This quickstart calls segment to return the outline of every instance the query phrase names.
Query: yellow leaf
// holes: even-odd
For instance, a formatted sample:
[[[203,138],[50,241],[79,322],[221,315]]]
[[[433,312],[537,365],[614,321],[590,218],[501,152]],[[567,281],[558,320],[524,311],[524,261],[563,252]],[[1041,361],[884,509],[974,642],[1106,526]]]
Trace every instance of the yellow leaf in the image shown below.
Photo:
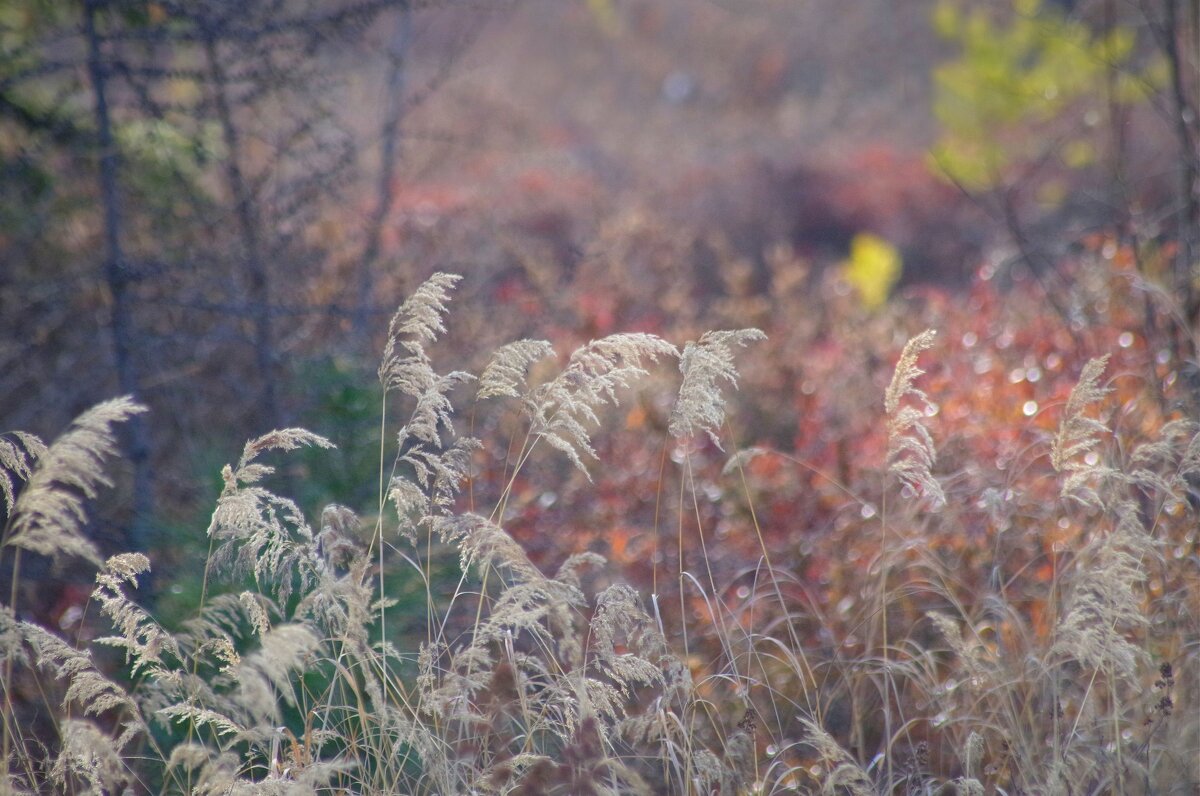
[[[876,309],[884,304],[901,274],[902,268],[901,256],[895,247],[885,240],[870,233],[859,233],[851,241],[850,258],[843,264],[842,271],[844,277],[857,291],[864,306],[869,309]]]

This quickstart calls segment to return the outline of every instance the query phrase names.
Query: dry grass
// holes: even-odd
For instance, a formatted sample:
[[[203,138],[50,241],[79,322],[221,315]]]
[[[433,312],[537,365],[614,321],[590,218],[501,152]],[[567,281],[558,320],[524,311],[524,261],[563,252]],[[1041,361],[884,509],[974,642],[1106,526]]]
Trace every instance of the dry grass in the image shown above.
[[[508,486],[489,510],[477,511],[461,493],[487,459],[481,443],[465,434],[453,396],[476,379],[466,372],[439,373],[427,349],[440,335],[456,277],[436,274],[394,316],[379,375],[386,394],[376,513],[364,521],[342,506],[327,507],[314,527],[296,503],[271,491],[266,453],[331,444],[306,430],[284,429],[254,439],[223,473],[224,488],[211,519],[204,595],[195,616],[176,631],[165,628],[130,596],[151,562],[136,551],[102,559],[83,534],[85,502],[105,480],[103,464],[114,452],[113,426],[141,409],[126,398],[100,405],[48,447],[26,434],[0,440],[0,483],[5,495],[4,555],[73,556],[100,566],[91,603],[113,630],[102,638],[68,638],[19,618],[17,565],[11,599],[0,610],[5,778],[0,791],[16,793],[376,794],[1125,793],[1194,793],[1199,783],[1195,594],[1152,589],[1167,566],[1167,530],[1185,513],[1193,525],[1200,442],[1195,424],[1179,421],[1120,461],[1108,424],[1087,414],[1104,408],[1103,359],[1087,364],[1046,451],[1062,477],[1063,505],[1091,529],[1079,550],[1055,550],[1053,575],[1038,595],[1052,614],[1037,626],[1011,582],[997,581],[987,594],[963,595],[951,566],[923,546],[923,533],[953,520],[947,504],[970,497],[962,487],[942,488],[918,357],[939,356],[929,331],[908,342],[885,398],[888,445],[879,513],[861,514],[877,526],[881,542],[848,636],[796,597],[806,585],[772,563],[767,545],[743,593],[718,582],[712,563],[721,553],[702,540],[703,559],[674,572],[690,613],[703,607],[704,620],[663,615],[664,595],[621,584],[595,552],[570,556],[552,576],[542,571],[504,527],[511,487],[532,458],[558,457],[585,471],[597,464],[593,435],[611,407],[648,380],[655,361],[678,357],[682,380],[668,423],[688,483],[691,451],[723,434],[726,402],[721,386],[736,384],[735,350],[764,336],[755,329],[709,333],[681,349],[650,334],[616,334],[580,347],[556,376],[529,369],[554,355],[549,343],[525,340],[500,348],[480,377],[470,413],[517,411],[525,428],[504,459]],[[423,626],[417,634],[397,631],[397,584],[414,584],[426,595]],[[761,450],[734,456],[725,476],[748,498],[746,466]],[[55,717],[55,733],[38,737],[21,720],[31,711]],[[409,413],[394,430],[387,419],[397,406]],[[814,624],[831,638],[810,646]],[[119,651],[115,672],[101,649]]]

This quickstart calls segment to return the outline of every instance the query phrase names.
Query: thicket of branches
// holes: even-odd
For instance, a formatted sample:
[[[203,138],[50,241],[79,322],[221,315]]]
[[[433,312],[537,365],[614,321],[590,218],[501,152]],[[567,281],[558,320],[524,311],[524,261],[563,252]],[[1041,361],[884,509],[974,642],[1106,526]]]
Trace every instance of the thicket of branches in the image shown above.
[[[5,362],[0,392],[6,414],[27,420],[36,406],[39,424],[59,419],[100,384],[147,401],[183,426],[150,425],[137,418],[128,425],[135,482],[131,542],[146,544],[154,497],[164,486],[152,483],[152,459],[199,432],[195,383],[208,384],[202,400],[223,404],[233,425],[277,425],[296,409],[285,398],[288,371],[279,364],[285,352],[313,344],[323,330],[352,318],[364,338],[372,312],[370,284],[379,257],[378,230],[388,209],[405,105],[413,92],[405,81],[411,23],[408,0],[325,2],[143,2],[139,0],[88,0],[84,2],[17,2],[7,7],[0,64],[0,127],[4,135],[0,296]],[[367,165],[381,174],[364,203],[373,213],[353,235],[359,253],[350,268],[356,287],[338,295],[312,295],[312,275],[330,267],[334,245],[314,234],[314,223],[341,201]],[[350,76],[343,67],[347,51],[358,53],[362,65],[378,72],[385,101],[374,130],[351,129],[338,112]],[[45,351],[62,352],[58,361],[48,360]]]

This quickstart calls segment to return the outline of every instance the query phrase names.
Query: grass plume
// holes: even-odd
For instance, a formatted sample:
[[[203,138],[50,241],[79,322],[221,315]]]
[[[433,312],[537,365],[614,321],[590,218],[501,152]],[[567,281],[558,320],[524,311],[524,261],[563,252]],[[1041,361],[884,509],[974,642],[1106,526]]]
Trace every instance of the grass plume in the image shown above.
[[[114,426],[143,408],[122,398],[87,412],[48,448],[29,435],[0,436],[0,489],[10,510],[4,545],[29,554],[78,557],[98,565],[83,631],[37,624],[13,605],[0,605],[7,792],[210,794],[692,794],[1184,793],[1200,780],[1187,755],[1200,734],[1190,682],[1198,667],[1185,566],[1200,465],[1200,434],[1194,421],[1174,418],[1152,440],[1130,439],[1124,463],[1097,469],[1100,439],[1111,431],[1095,417],[1106,359],[1089,361],[1065,408],[1048,464],[1040,446],[1010,470],[970,467],[956,451],[939,481],[919,358],[934,345],[932,330],[907,341],[885,393],[887,456],[881,467],[882,429],[870,440],[870,476],[846,483],[814,462],[754,444],[722,467],[707,446],[693,447],[672,483],[664,452],[655,490],[678,486],[680,596],[642,593],[603,552],[650,572],[669,559],[653,528],[629,530],[642,519],[608,517],[596,498],[591,541],[555,562],[519,518],[560,499],[578,499],[607,448],[597,432],[611,408],[662,359],[679,358],[679,387],[638,406],[637,427],[665,431],[662,444],[703,433],[713,442],[728,423],[738,350],[765,337],[756,328],[707,333],[682,348],[646,333],[616,334],[585,344],[551,377],[552,345],[527,338],[497,349],[479,376],[471,423],[497,399],[522,410],[510,448],[496,451],[465,433],[453,388],[475,378],[465,371],[438,372],[427,350],[443,332],[456,276],[435,274],[392,317],[379,375],[387,400],[407,404],[408,418],[385,426],[377,515],[333,503],[310,518],[301,503],[273,492],[273,454],[333,447],[322,435],[292,427],[255,437],[222,472],[223,488],[211,515],[203,601],[182,623],[161,622],[135,600],[150,559],[132,550],[107,557],[84,535],[86,503],[108,479],[102,466],[115,454]],[[833,505],[835,556],[822,556],[801,512],[759,516],[754,504],[769,490]],[[942,511],[879,515],[888,473]],[[567,457],[562,484],[542,489],[527,462],[540,441]],[[684,563],[684,536],[695,528],[708,579],[703,584]],[[45,720],[44,739],[23,730],[30,714]],[[783,522],[788,532],[770,544],[760,527]],[[645,466],[617,489],[637,495]],[[981,522],[989,527],[989,544],[976,543]],[[1066,474],[1061,502],[1053,472]]]

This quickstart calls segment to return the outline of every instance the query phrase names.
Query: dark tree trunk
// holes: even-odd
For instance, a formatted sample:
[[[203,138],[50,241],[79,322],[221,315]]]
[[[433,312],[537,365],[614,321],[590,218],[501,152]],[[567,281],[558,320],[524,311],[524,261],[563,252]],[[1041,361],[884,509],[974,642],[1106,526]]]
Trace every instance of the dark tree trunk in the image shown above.
[[[122,212],[118,183],[118,153],[114,138],[108,98],[108,70],[102,51],[102,39],[96,24],[99,13],[106,4],[104,0],[86,0],[84,4],[84,32],[87,42],[87,67],[93,95],[95,120],[99,149],[99,188],[102,207],[105,245],[104,278],[111,295],[110,318],[115,369],[120,392],[137,397],[140,393],[136,340],[129,292],[130,278],[121,240]],[[151,525],[154,508],[154,486],[151,466],[149,428],[142,415],[134,415],[126,425],[130,459],[134,469],[133,516],[126,540],[127,546],[134,550],[148,552],[152,549]]]
[[[411,6],[408,0],[401,0],[395,27],[389,47],[386,110],[381,135],[381,152],[378,177],[376,206],[368,220],[364,252],[359,269],[358,292],[354,313],[354,333],[361,343],[365,343],[369,333],[369,310],[374,281],[374,268],[380,252],[383,225],[394,203],[394,180],[398,155],[400,128],[405,108],[406,68],[411,37]]]
[[[1189,326],[1188,333],[1195,336],[1197,322],[1200,318],[1200,304],[1195,285],[1197,274],[1196,251],[1196,236],[1200,223],[1200,198],[1197,194],[1198,158],[1194,128],[1197,110],[1188,99],[1185,74],[1189,67],[1180,51],[1179,40],[1186,36],[1179,14],[1179,0],[1165,0],[1166,14],[1164,36],[1165,51],[1170,68],[1172,113],[1175,134],[1180,151],[1180,169],[1178,181],[1179,219],[1178,235],[1179,247],[1175,269],[1175,285]]]
[[[216,42],[210,37],[205,42],[205,52],[213,88],[213,98],[226,149],[225,170],[240,239],[242,265],[248,289],[248,313],[253,322],[256,365],[261,385],[260,400],[262,413],[271,427],[279,427],[281,417],[276,390],[276,356],[271,319],[272,301],[270,276],[262,252],[261,233],[255,202],[242,171],[239,133],[229,104],[227,76],[220,59]]]

